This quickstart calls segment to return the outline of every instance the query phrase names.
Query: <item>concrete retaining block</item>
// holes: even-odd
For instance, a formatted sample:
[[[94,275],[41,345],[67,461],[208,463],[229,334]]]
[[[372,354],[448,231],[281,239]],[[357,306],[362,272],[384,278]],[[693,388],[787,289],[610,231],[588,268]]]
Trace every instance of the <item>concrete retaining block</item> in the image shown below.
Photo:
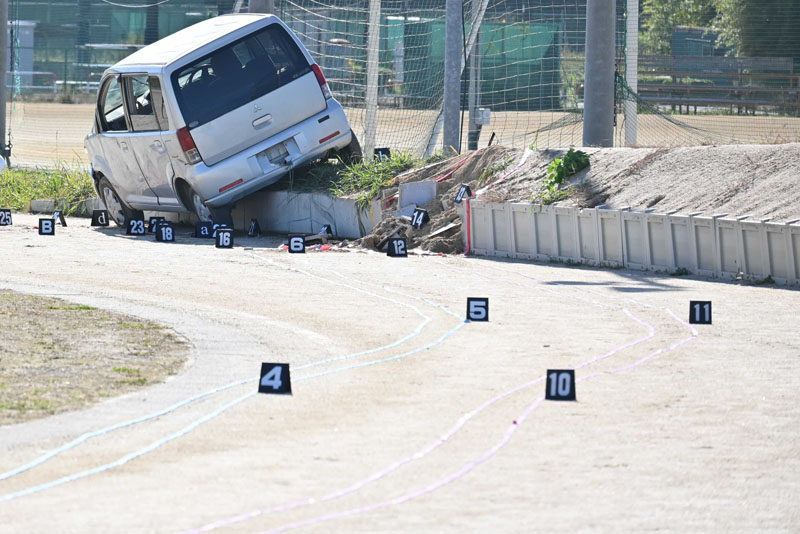
[[[423,206],[435,198],[437,190],[437,182],[433,181],[420,181],[416,182],[411,182],[399,185],[399,191],[398,206],[402,208],[409,205],[414,204],[418,206]]]
[[[322,193],[300,193],[284,191],[261,191],[239,202],[233,212],[234,228],[246,230],[251,218],[256,218],[263,231],[282,233],[317,233],[324,224],[331,224],[334,234],[338,237],[353,239],[361,237],[372,230],[383,218],[379,201],[373,200],[365,212],[359,212],[356,206],[356,200],[332,197]]]

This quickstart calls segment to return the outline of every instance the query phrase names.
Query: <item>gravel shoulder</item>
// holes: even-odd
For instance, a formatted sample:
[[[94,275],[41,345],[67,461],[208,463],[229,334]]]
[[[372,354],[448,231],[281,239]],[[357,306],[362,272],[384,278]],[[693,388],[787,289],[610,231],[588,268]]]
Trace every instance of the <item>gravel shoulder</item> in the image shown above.
[[[93,438],[41,465],[0,482],[0,497],[52,482],[147,449],[147,453],[118,466],[0,504],[0,532],[176,532],[216,523],[220,532],[249,532],[295,525],[301,532],[628,531],[796,531],[800,526],[800,409],[795,396],[800,384],[800,342],[795,334],[800,292],[784,288],[740,285],[689,278],[460,257],[416,256],[398,260],[363,251],[289,254],[277,248],[282,238],[240,239],[230,251],[181,235],[173,245],[92,228],[75,218],[53,238],[35,235],[33,216],[15,215],[15,227],[0,229],[1,288],[52,297],[166,324],[193,344],[192,361],[172,379],[80,410],[0,428],[0,472],[7,472],[88,432],[167,409],[188,398],[243,379],[247,381],[144,422]],[[546,369],[576,368],[578,403],[539,403]],[[293,396],[253,395],[261,361],[291,363]],[[714,301],[714,325],[698,328],[698,336],[665,309],[686,318],[689,299]],[[490,298],[490,322],[463,324],[462,317],[467,296]]]

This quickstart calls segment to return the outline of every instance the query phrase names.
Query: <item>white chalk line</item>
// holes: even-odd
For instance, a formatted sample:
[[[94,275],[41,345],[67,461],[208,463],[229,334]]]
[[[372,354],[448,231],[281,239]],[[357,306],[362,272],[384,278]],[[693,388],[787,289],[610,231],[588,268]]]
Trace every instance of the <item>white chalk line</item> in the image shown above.
[[[500,440],[472,461],[453,473],[419,490],[407,493],[398,497],[373,504],[324,515],[275,528],[261,531],[263,534],[281,532],[306,526],[310,526],[335,519],[356,515],[407,502],[429,494],[461,478],[483,463],[490,459],[506,445],[508,444],[516,431],[544,400],[543,394],[530,404],[514,421],[508,428]],[[659,349],[629,365],[608,371],[595,373],[581,378],[575,382],[582,382],[598,376],[623,372],[640,366],[658,355],[674,350],[694,339],[697,335],[696,329],[679,319],[671,310],[667,310],[678,322],[690,329],[691,335],[665,348]],[[538,382],[542,381],[545,377],[539,377]]]
[[[422,459],[452,438],[467,422],[494,404],[508,397],[543,381],[546,377],[542,376],[506,391],[486,401],[482,405],[462,416],[453,427],[435,441],[416,453],[398,461],[370,475],[364,479],[343,490],[336,491],[317,499],[311,498],[263,510],[256,510],[221,520],[184,532],[184,534],[196,534],[200,532],[205,532],[254,518],[321,502],[325,502],[351,494],[374,482],[387,476],[404,465]],[[576,370],[605,359],[617,353],[645,342],[654,337],[655,329],[648,323],[641,320],[625,309],[625,314],[648,330],[648,334],[639,339],[620,346],[603,355],[590,359],[576,367]]]
[[[544,376],[507,391],[486,402],[478,408],[462,417],[453,428],[439,439],[413,455],[396,462],[347,488],[317,499],[308,499],[268,509],[253,511],[226,519],[220,520],[186,532],[186,534],[209,531],[221,527],[258,517],[313,504],[332,500],[352,493],[361,489],[370,483],[386,476],[403,465],[421,459],[444,443],[473,417],[493,404],[509,396],[544,380]],[[643,321],[624,308],[606,303],[585,299],[571,295],[564,295],[576,300],[589,302],[600,307],[620,308],[632,319],[648,329],[648,336],[621,346],[604,355],[593,358],[573,368],[577,370],[607,358],[625,349],[637,345],[654,337],[656,331],[650,324]],[[575,381],[580,382],[603,374],[621,372],[640,365],[659,354],[673,350],[691,339],[687,338],[665,349],[659,349],[629,366],[615,370],[590,375]],[[696,329],[678,318],[671,310],[664,308],[675,320],[691,329],[692,337],[697,335]],[[518,273],[497,269],[507,274],[516,274],[541,283],[541,280]],[[563,296],[562,292],[536,287],[544,292]],[[534,409],[544,398],[543,396],[534,403]],[[266,532],[277,532],[285,529],[282,528]],[[306,526],[305,521],[296,526]],[[522,421],[529,416],[525,413]],[[646,307],[656,308],[647,304]],[[489,278],[478,274],[485,279]],[[519,417],[515,424],[519,422]],[[284,528],[288,529],[291,525]]]
[[[176,432],[156,441],[144,448],[129,454],[113,462],[65,476],[49,482],[0,496],[0,502],[4,502],[58,486],[117,467],[151,452],[165,444],[188,434],[202,424],[220,415],[232,407],[238,405],[258,393],[253,391],[225,405]],[[45,453],[37,459],[0,475],[0,480],[4,480],[39,466],[61,454],[75,448],[89,439],[160,417],[203,398],[246,383],[259,380],[257,376],[235,382],[186,399],[170,407],[155,413],[84,434],[69,443]],[[415,306],[352,286],[324,278],[309,272],[277,265],[286,270],[296,270],[309,276],[390,302],[411,308],[424,319],[412,333],[390,344],[344,356],[329,358],[296,367],[295,371],[353,358],[393,348],[418,335],[431,319]],[[359,368],[404,358],[438,345],[468,323],[462,322],[431,343],[422,347],[393,356],[296,378],[297,382]],[[452,314],[448,309],[431,302],[430,305],[439,307]],[[277,263],[269,261],[273,266]],[[394,293],[406,296],[399,292]]]

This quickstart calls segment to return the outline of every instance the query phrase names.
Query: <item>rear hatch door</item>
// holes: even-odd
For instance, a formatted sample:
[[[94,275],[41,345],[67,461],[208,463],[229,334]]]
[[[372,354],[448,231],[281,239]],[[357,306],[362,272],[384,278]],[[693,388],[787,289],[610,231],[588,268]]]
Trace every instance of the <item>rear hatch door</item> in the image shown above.
[[[278,24],[271,24],[175,71],[172,81],[181,111],[204,162],[210,166],[292,126],[325,109],[327,104],[315,75],[305,57],[287,31]]]

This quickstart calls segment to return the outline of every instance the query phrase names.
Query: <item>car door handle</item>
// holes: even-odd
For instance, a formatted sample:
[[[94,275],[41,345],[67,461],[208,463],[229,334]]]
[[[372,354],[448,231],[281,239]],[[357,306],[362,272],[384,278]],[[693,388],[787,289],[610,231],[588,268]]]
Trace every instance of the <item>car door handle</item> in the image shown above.
[[[162,143],[158,140],[156,140],[152,145],[157,152],[164,152],[164,148]]]
[[[267,123],[272,120],[272,118],[271,114],[267,114],[263,116],[256,119],[252,122],[253,127],[258,127],[263,125]]]
[[[128,152],[128,146],[126,142],[120,142],[120,145],[124,152]]]

